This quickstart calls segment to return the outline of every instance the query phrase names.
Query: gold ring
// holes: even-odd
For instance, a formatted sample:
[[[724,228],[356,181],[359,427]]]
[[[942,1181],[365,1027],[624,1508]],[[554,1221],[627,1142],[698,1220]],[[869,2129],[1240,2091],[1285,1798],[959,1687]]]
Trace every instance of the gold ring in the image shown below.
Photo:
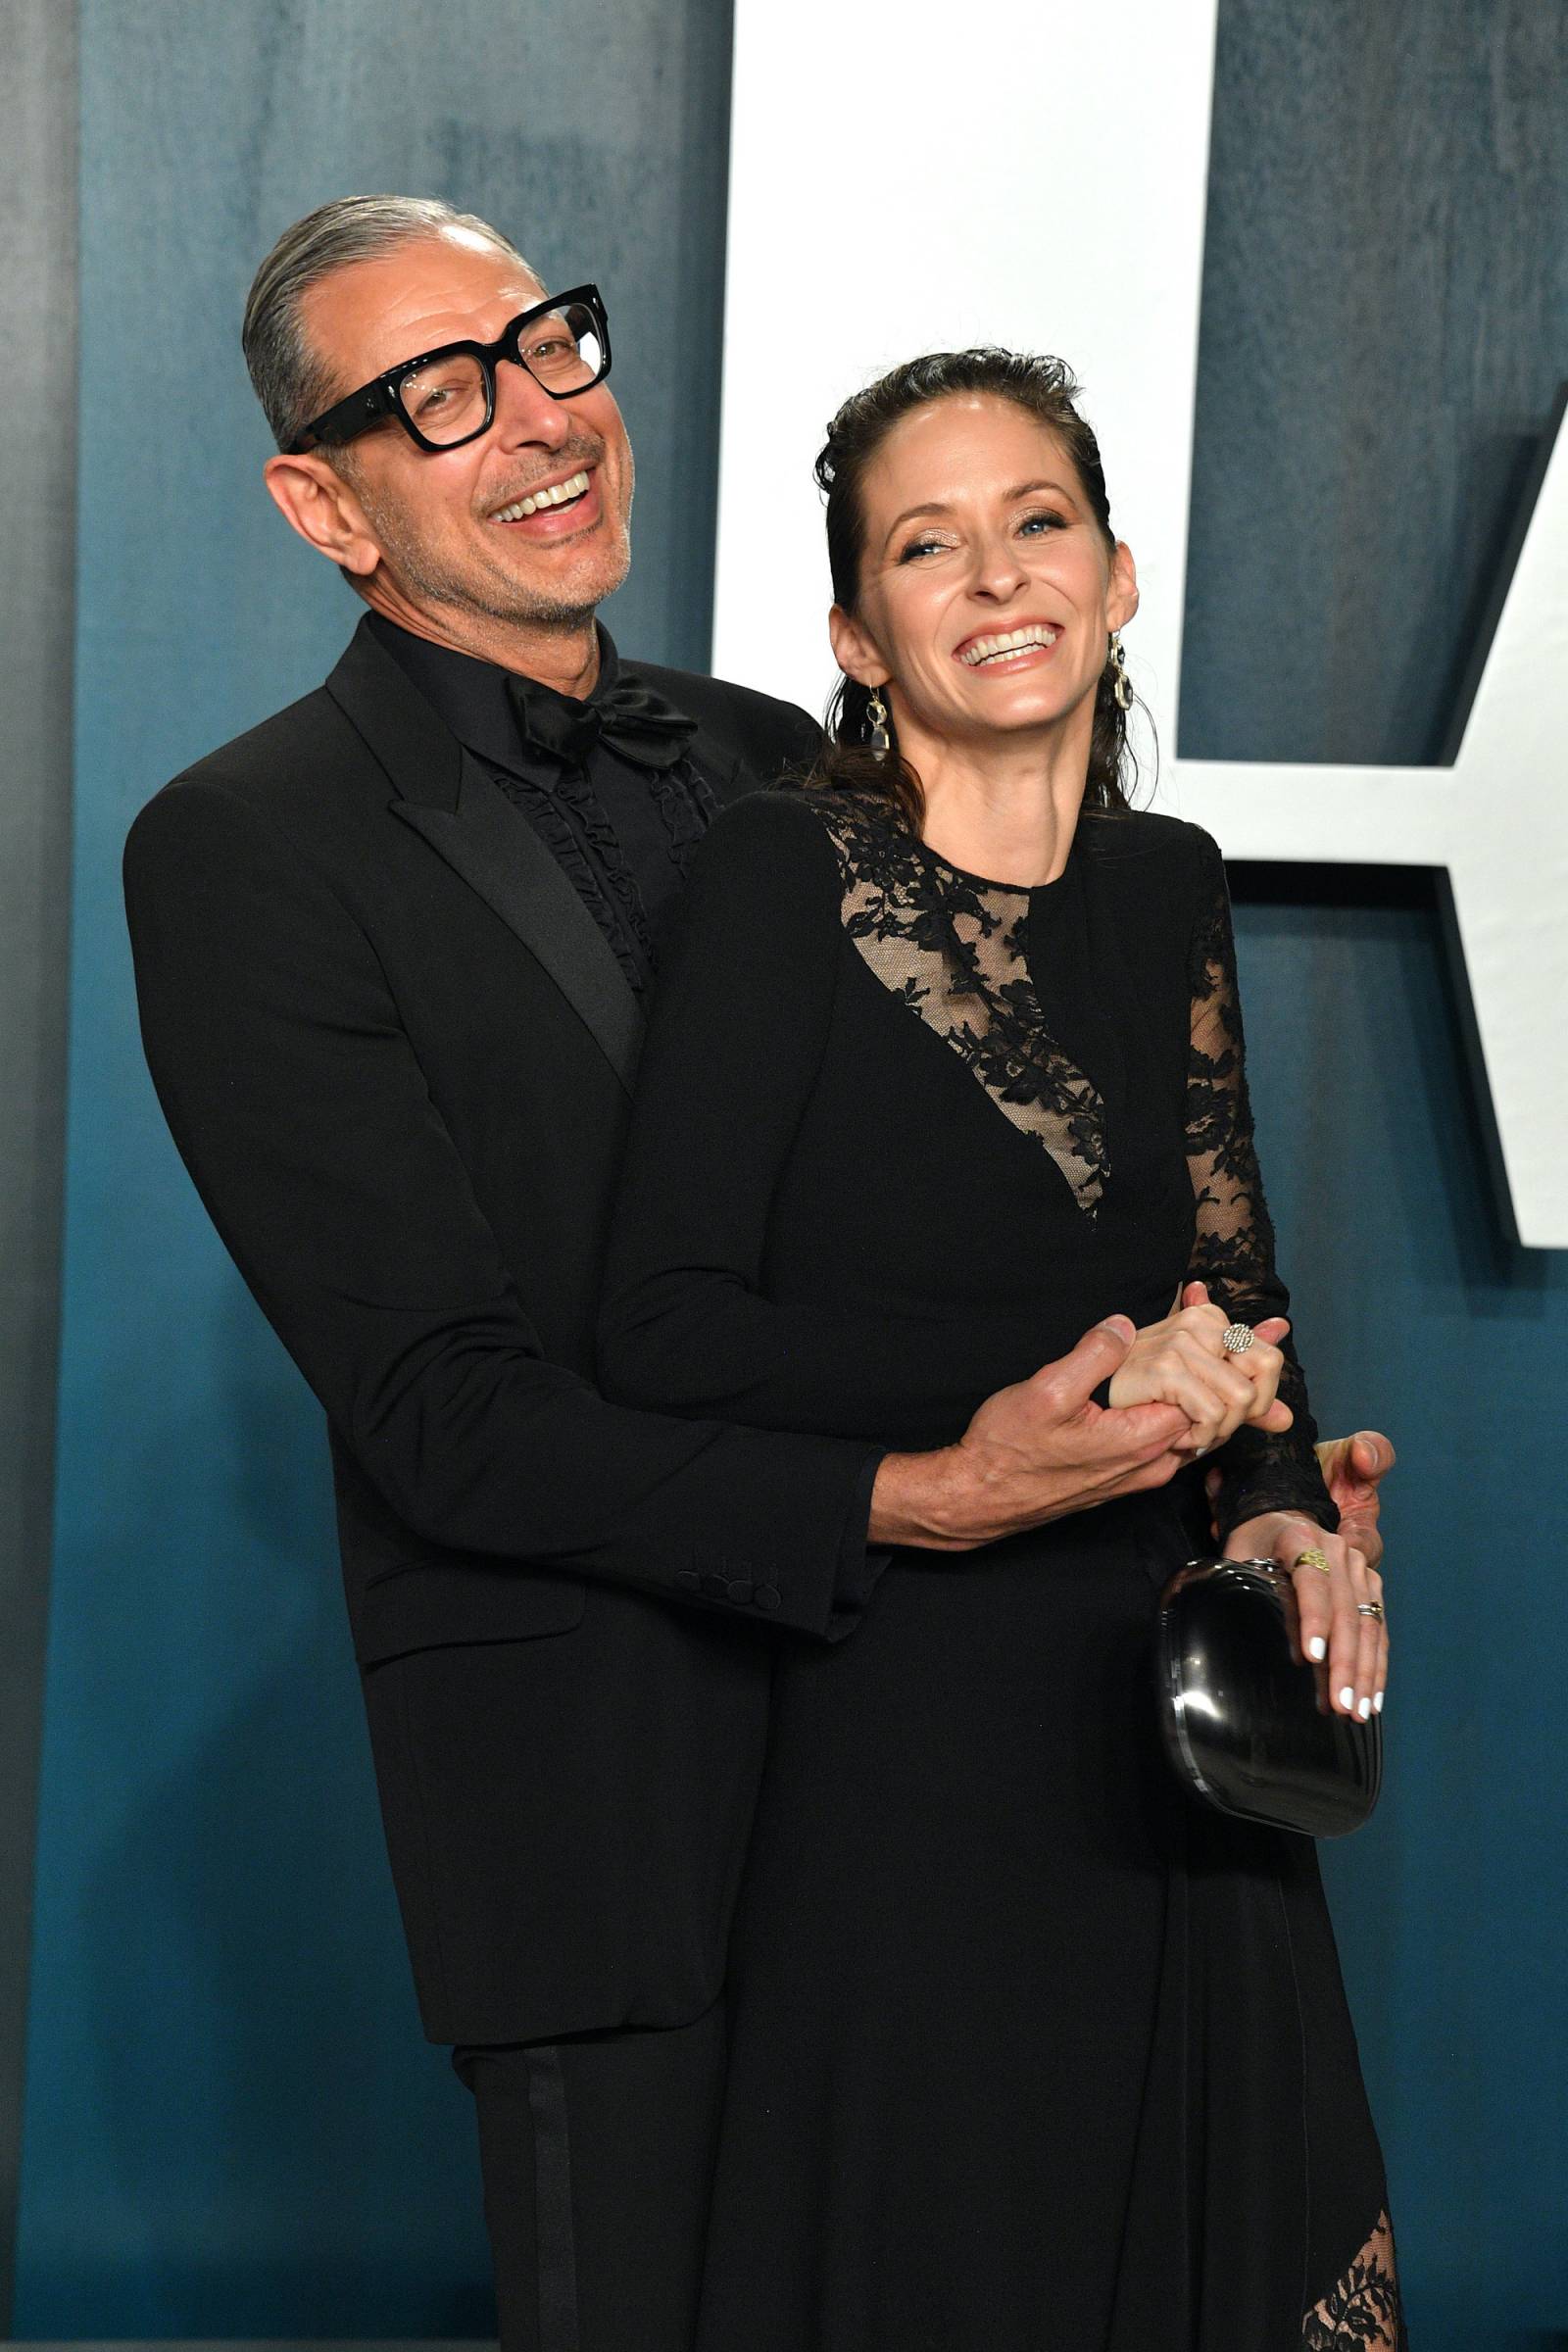
[[[1293,1563],[1293,1567],[1308,1566],[1326,1575],[1332,1575],[1330,1564],[1321,1547],[1311,1546],[1303,1549],[1297,1555]]]
[[[1385,1617],[1385,1606],[1381,1601],[1375,1600],[1356,1604],[1356,1613],[1360,1616],[1382,1621]]]

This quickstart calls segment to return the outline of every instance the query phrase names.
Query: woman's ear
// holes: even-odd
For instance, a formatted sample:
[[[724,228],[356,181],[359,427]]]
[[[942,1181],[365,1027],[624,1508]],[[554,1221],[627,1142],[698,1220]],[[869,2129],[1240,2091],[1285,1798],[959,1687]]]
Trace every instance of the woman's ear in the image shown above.
[[[376,568],[382,553],[359,502],[341,475],[324,460],[306,454],[273,456],[264,467],[264,478],[270,496],[297,534],[351,575],[366,576]]]
[[[887,684],[892,673],[862,623],[836,603],[830,610],[828,624],[829,636],[835,660],[846,676],[868,688]]]
[[[1106,601],[1107,627],[1118,630],[1131,621],[1138,610],[1140,599],[1134,561],[1130,548],[1123,542],[1117,540],[1112,558]]]

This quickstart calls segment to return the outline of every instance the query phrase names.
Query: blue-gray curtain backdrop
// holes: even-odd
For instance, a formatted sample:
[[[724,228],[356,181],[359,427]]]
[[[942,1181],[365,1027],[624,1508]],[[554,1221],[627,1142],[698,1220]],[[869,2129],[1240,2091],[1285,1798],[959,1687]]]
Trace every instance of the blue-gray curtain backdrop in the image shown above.
[[[75,579],[75,843],[63,1367],[15,2333],[42,2337],[485,2334],[490,2321],[469,2106],[441,2054],[421,2045],[383,1853],[336,1573],[319,1415],[228,1265],[174,1157],[141,1068],[119,882],[121,843],[138,805],[186,761],[319,681],[361,611],[333,571],[287,533],[258,479],[269,443],[239,360],[236,331],[250,271],[287,222],[331,194],[378,187],[435,193],[498,220],[555,283],[598,279],[617,324],[616,383],[643,467],[635,522],[646,556],[610,623],[652,657],[701,664],[709,642],[730,45],[728,0],[80,0],[80,444]]]
[[[119,848],[135,808],[178,765],[318,679],[350,630],[356,606],[272,514],[256,477],[267,444],[239,367],[234,329],[250,269],[291,217],[349,187],[433,191],[499,220],[551,277],[598,277],[617,321],[617,385],[638,448],[637,572],[611,624],[645,656],[701,665],[708,642],[730,30],[727,0],[159,0],[157,7],[80,0],[79,476],[70,652],[75,670],[69,1121],[56,1509],[13,2334],[56,2338],[480,2334],[490,2326],[467,2113],[440,2054],[421,2045],[383,1858],[335,1569],[318,1418],[213,1239],[163,1131],[138,1052],[118,886]],[[1390,1707],[1391,1788],[1371,1829],[1329,1860],[1348,1971],[1385,2135],[1419,2352],[1519,2352],[1568,2338],[1562,2199],[1565,2067],[1556,1465],[1568,1269],[1507,1245],[1488,1184],[1436,889],[1428,877],[1240,871],[1243,973],[1264,1158],[1323,1420],[1380,1419],[1402,1447],[1389,1511],[1400,1666]],[[1221,0],[1181,749],[1198,754],[1426,760],[1440,743],[1528,455],[1568,364],[1565,13],[1528,0],[1421,0],[1395,12],[1335,0]],[[0,949],[9,1007],[64,933],[63,906]],[[779,125],[780,173],[818,168],[802,125]],[[27,1243],[47,1277],[48,1218]]]
[[[10,2305],[13,2222],[17,2202],[42,1663],[46,1631],[56,1390],[70,880],[71,725],[75,445],[76,69],[74,10],[44,0],[6,0],[0,26],[7,89],[6,137],[0,141],[0,304],[17,398],[1,460],[7,560],[0,566],[0,741],[6,748],[6,787],[0,794],[0,2328]]]
[[[1389,2164],[1417,2352],[1568,2344],[1568,2025],[1561,1991],[1568,1783],[1562,1760],[1564,1539],[1557,1492],[1568,1319],[1568,1259],[1507,1243],[1487,1176],[1487,1108],[1472,1089],[1439,890],[1398,877],[1239,873],[1243,973],[1263,1151],[1319,1413],[1331,1430],[1375,1413],[1397,1437],[1401,1461],[1390,1507],[1398,1666],[1388,1714],[1390,1797],[1369,1831],[1324,1860]],[[1396,9],[1341,0],[1220,0],[1181,710],[1184,751],[1206,756],[1417,763],[1445,757],[1477,627],[1568,358],[1568,10],[1528,0],[1426,0]],[[1508,777],[1497,776],[1496,822],[1507,825]]]

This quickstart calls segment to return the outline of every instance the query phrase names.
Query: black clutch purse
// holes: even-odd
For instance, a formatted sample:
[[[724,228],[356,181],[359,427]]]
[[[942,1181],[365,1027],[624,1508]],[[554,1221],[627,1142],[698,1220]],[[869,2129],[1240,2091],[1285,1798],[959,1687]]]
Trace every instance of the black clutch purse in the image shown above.
[[[1189,1563],[1170,1580],[1161,1596],[1157,1634],[1159,1709],[1165,1744],[1179,1778],[1196,1797],[1226,1814],[1313,1837],[1342,1837],[1362,1825],[1375,1807],[1382,1782],[1382,1721],[1375,1714],[1365,1724],[1330,1710],[1326,1667],[1301,1660],[1294,1581],[1268,1562],[1205,1558]]]

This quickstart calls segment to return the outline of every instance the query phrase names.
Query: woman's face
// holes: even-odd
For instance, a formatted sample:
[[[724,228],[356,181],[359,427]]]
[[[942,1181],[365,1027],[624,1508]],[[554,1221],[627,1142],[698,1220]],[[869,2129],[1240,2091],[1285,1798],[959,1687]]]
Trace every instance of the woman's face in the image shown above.
[[[1109,632],[1127,623],[1138,606],[1134,566],[1126,546],[1107,547],[1071,460],[1055,434],[1016,404],[994,394],[948,395],[905,417],[890,432],[862,477],[864,534],[858,611],[853,617],[835,606],[829,624],[840,667],[865,685],[888,685],[903,747],[917,761],[920,741],[964,739],[978,749],[988,739],[1081,727],[1087,741]]]

